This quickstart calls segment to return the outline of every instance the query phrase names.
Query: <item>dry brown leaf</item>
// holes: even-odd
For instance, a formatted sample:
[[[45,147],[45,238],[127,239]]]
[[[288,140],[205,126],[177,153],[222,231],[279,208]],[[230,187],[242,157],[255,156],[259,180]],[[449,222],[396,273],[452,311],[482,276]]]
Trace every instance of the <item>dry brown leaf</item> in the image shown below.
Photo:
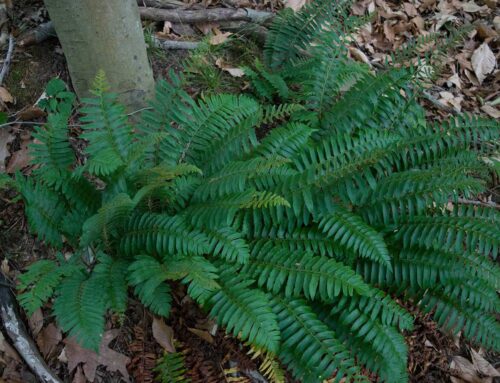
[[[44,319],[42,310],[40,308],[33,312],[33,313],[28,320],[28,324],[31,331],[34,336],[38,335],[43,326]]]
[[[438,20],[434,28],[436,32],[440,30],[446,23],[450,22],[454,22],[458,20],[459,19],[455,16],[451,14],[447,13],[435,13],[437,14],[433,17]]]
[[[462,89],[460,77],[459,77],[458,73],[455,73],[447,79],[447,84],[450,88],[453,84],[454,85],[458,88],[456,89]]]
[[[306,0],[286,0],[285,5],[286,8],[290,8],[296,12],[302,8],[306,3]]]
[[[487,361],[477,352],[471,348],[470,350],[473,363],[477,371],[483,375],[483,376],[490,377],[500,377],[500,372],[498,371]]]
[[[205,35],[207,35],[212,32],[212,30],[219,27],[221,25],[217,23],[208,22],[206,23],[200,23],[196,24],[196,27]]]
[[[495,30],[483,23],[479,23],[476,28],[477,32],[479,36],[482,40],[488,39],[495,38],[498,34]]]
[[[8,103],[12,103],[14,100],[13,96],[10,93],[6,88],[0,86],[0,98],[3,102]]]
[[[214,342],[214,340],[212,336],[209,332],[201,330],[194,328],[188,328],[188,332],[189,331],[194,334],[211,344],[215,343]]]
[[[441,97],[439,101],[452,107],[459,112],[461,111],[461,104],[464,100],[463,96],[456,96],[451,93],[452,92],[443,91],[439,93]]]
[[[493,24],[495,28],[496,31],[499,32],[500,32],[500,16],[495,16],[493,20]]]
[[[169,34],[172,27],[172,23],[168,21],[164,21],[164,23],[162,31],[163,34],[167,35]]]
[[[364,15],[366,12],[368,7],[368,3],[365,1],[360,1],[351,6],[351,10],[353,14],[353,15],[360,16]]]
[[[79,365],[76,370],[75,374],[73,378],[72,383],[86,383],[87,381],[82,369]]]
[[[62,339],[62,334],[59,328],[57,328],[52,322],[48,325],[42,330],[36,339],[36,341],[41,351],[45,358],[47,358],[55,351],[57,346]]]
[[[491,50],[487,43],[483,43],[476,49],[472,55],[471,59],[471,63],[477,78],[478,78],[480,85],[484,80],[488,74],[492,73],[495,68],[496,64],[496,60],[495,56]]]
[[[421,5],[418,7],[420,11],[425,11],[434,8],[435,5],[437,1],[435,0],[423,0]]]
[[[414,5],[410,3],[406,2],[404,3],[403,4],[403,8],[406,14],[410,17],[415,17],[419,15],[418,12],[418,11]]]
[[[471,2],[464,3],[460,3],[459,7],[465,12],[470,13],[474,13],[488,10],[488,7],[486,6],[480,6],[473,1],[469,1]]]
[[[411,21],[417,28],[420,32],[424,31],[425,29],[425,23],[424,19],[420,16],[415,16]]]
[[[236,77],[242,77],[246,74],[244,72],[241,68],[237,68],[230,66],[231,65],[225,63],[221,58],[218,58],[215,63],[217,67],[223,70],[228,72],[231,76]]]
[[[166,325],[163,319],[155,318],[153,319],[152,330],[153,336],[156,341],[167,351],[172,353],[176,352],[174,344],[174,335],[173,330],[170,326]]]
[[[0,352],[5,353],[9,358],[14,360],[17,362],[21,362],[21,359],[16,350],[11,346],[10,345],[4,337],[2,332],[0,332]]]
[[[73,338],[68,338],[63,341],[66,345],[64,350],[68,361],[68,368],[71,373],[80,363],[83,363],[83,371],[86,377],[90,382],[94,382],[97,366],[102,365],[108,370],[112,372],[119,371],[126,382],[129,382],[130,380],[126,367],[130,360],[128,357],[109,348],[108,345],[119,333],[119,329],[106,331],[103,335],[102,341],[100,346],[99,355],[93,351],[82,348]]]
[[[359,49],[355,47],[349,47],[349,51],[353,59],[358,61],[363,62],[371,66],[370,60],[369,59],[364,52],[363,52]]]
[[[459,356],[454,356],[450,365],[450,368],[453,375],[469,383],[482,383],[481,378],[477,376],[477,373],[473,365],[470,361],[463,357]]]
[[[209,42],[212,45],[219,45],[225,43],[232,34],[231,32],[222,32],[218,29],[214,27],[214,35],[210,37]]]
[[[25,121],[29,121],[45,116],[46,114],[43,110],[36,106],[32,106],[17,113],[17,119]]]
[[[5,258],[1,261],[0,266],[0,270],[6,275],[8,275],[10,272],[10,268],[9,263],[7,258]]]
[[[10,174],[14,173],[18,170],[20,170],[27,166],[31,160],[30,152],[28,146],[31,141],[31,135],[28,133],[21,135],[20,149],[12,153],[11,152],[11,157],[6,167],[6,172]]]
[[[387,40],[391,42],[394,42],[395,40],[395,33],[394,29],[391,25],[389,21],[390,20],[386,20],[383,25],[384,34]]]
[[[5,170],[5,162],[6,158],[10,156],[8,145],[13,141],[15,137],[13,133],[8,129],[6,128],[0,128],[0,173],[4,172]]]
[[[481,110],[482,110],[491,117],[498,119],[500,119],[500,110],[493,106],[488,104],[486,104],[481,106]]]

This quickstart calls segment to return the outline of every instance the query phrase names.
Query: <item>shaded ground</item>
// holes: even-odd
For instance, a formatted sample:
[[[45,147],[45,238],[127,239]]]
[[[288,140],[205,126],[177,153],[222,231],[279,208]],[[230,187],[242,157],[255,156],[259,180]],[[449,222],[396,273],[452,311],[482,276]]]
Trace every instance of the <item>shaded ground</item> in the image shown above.
[[[498,70],[487,76],[480,85],[471,64],[471,55],[482,44],[487,43],[498,58],[498,28],[494,22],[499,11],[486,2],[477,4],[470,1],[468,8],[458,1],[440,1],[428,0],[412,3],[387,3],[381,0],[363,0],[356,5],[355,13],[364,14],[376,8],[378,15],[371,24],[361,31],[352,47],[362,52],[351,51],[354,58],[374,64],[411,37],[426,34],[446,17],[457,24],[480,18],[491,31],[483,32],[475,29],[448,60],[442,74],[428,91],[434,101],[426,101],[430,118],[440,118],[450,113],[450,108],[492,115],[497,108],[491,105],[499,96],[500,75]],[[179,285],[175,290],[173,311],[167,323],[175,334],[177,350],[186,350],[186,365],[193,382],[227,382],[239,375],[240,381],[251,381],[244,375],[235,373],[234,366],[240,371],[255,370],[257,366],[247,354],[248,350],[232,338],[226,337],[186,295]],[[10,73],[4,85],[14,97],[14,102],[6,104],[8,114],[29,122],[43,121],[43,117],[33,108],[49,79],[58,76],[68,82],[68,74],[64,58],[57,41],[53,39],[24,50],[16,50]],[[416,317],[414,330],[406,336],[409,346],[409,368],[412,382],[449,382],[460,383],[466,381],[450,377],[450,364],[457,354],[471,360],[470,348],[459,339],[455,340],[440,332],[428,317],[417,313],[414,307],[407,307]],[[153,382],[153,369],[162,350],[152,331],[153,317],[137,302],[131,301],[119,333],[110,343],[112,349],[129,358],[126,364],[130,376],[137,382]],[[35,260],[52,256],[50,250],[28,233],[21,202],[16,202],[14,193],[6,192],[0,194],[0,259],[2,270],[14,280],[20,271]],[[30,327],[51,368],[68,381],[79,383],[86,382],[82,365],[70,373],[68,363],[70,346],[62,342],[63,337],[53,325],[53,319],[45,308],[30,319]],[[35,382],[34,378],[0,337],[0,382]],[[46,14],[39,0],[17,2],[12,15],[17,34],[46,20]],[[14,152],[22,152],[30,138],[32,126],[28,124],[0,128],[7,129],[14,139],[8,144],[11,155],[6,161],[7,168],[12,162]],[[187,52],[178,51],[167,55],[151,55],[156,77],[164,77],[171,67],[178,69]],[[95,382],[121,382],[119,372],[110,372],[100,365],[95,374]],[[109,328],[120,327],[121,318],[111,317],[108,321]],[[489,197],[497,199],[498,185],[493,183]],[[492,355],[485,355],[497,369],[499,361]],[[22,157],[17,167],[29,172]],[[473,12],[465,11],[477,9],[472,6],[483,7]],[[485,379],[476,382],[493,382]]]

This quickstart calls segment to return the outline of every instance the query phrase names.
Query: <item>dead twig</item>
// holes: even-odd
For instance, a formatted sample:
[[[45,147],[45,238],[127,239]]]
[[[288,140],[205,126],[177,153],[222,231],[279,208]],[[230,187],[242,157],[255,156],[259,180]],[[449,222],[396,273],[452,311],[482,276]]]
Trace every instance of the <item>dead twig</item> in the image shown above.
[[[198,10],[163,9],[147,7],[139,7],[141,18],[157,21],[167,21],[175,23],[202,23],[228,21],[247,21],[257,23],[263,23],[273,18],[274,14],[270,12],[260,11],[244,8],[233,9],[229,8],[213,8]]]
[[[458,198],[457,202],[461,204],[468,205],[472,205],[479,206],[488,207],[496,209],[500,209],[500,205],[494,202],[486,202],[475,200],[469,200],[461,198]]]
[[[29,335],[25,325],[24,325],[17,310],[17,303],[10,288],[6,286],[9,283],[1,271],[0,274],[0,318],[7,337],[8,336],[17,352],[19,353],[29,367],[35,374],[42,383],[63,383],[49,369],[39,352],[34,342]]]
[[[4,83],[3,82],[9,71],[10,65],[11,62],[15,44],[15,39],[12,34],[9,37],[9,43],[6,58],[3,65],[2,69],[0,73],[0,85]]]

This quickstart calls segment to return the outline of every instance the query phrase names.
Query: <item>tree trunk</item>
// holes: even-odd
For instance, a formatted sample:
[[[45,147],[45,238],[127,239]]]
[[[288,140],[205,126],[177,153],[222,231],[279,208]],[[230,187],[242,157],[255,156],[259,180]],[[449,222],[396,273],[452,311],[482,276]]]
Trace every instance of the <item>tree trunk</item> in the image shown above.
[[[74,89],[80,98],[88,96],[92,82],[98,70],[104,70],[112,91],[118,93],[122,102],[132,109],[142,107],[146,99],[153,94],[154,82],[146,51],[146,47],[136,0],[44,0],[66,57]]]

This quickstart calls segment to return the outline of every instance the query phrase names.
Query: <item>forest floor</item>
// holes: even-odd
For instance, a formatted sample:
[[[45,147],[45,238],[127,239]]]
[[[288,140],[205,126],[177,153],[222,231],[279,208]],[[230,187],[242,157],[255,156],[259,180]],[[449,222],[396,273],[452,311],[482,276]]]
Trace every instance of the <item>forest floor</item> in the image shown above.
[[[165,349],[185,351],[188,376],[195,382],[258,382],[256,375],[258,363],[250,358],[247,348],[234,339],[226,336],[185,294],[180,285],[176,290],[172,313],[168,322],[155,318],[136,301],[131,300],[123,324],[118,317],[109,317],[100,357],[79,347],[60,332],[47,306],[26,319],[33,337],[50,367],[66,382],[153,382],[155,362]],[[442,71],[425,93],[429,96],[424,102],[430,119],[441,119],[459,112],[469,112],[500,119],[500,71],[497,64],[500,53],[500,9],[496,0],[413,0],[401,1],[379,0],[361,0],[351,9],[354,15],[372,14],[373,18],[359,32],[350,47],[352,57],[375,67],[396,49],[413,38],[444,30],[450,25],[459,26],[477,22],[476,26],[447,56]],[[0,126],[0,172],[30,172],[28,144],[34,140],[31,136],[33,125],[44,121],[44,115],[36,105],[49,79],[58,76],[69,84],[69,77],[63,53],[56,38],[24,48],[16,48],[9,74],[0,88],[0,109],[17,123]],[[453,338],[439,331],[429,317],[418,313],[414,307],[406,306],[416,317],[414,330],[405,334],[409,347],[409,370],[412,382],[492,383],[500,380],[500,358],[472,347],[459,337]],[[0,268],[14,283],[21,270],[35,260],[52,256],[53,252],[28,232],[22,205],[11,191],[0,194]],[[12,31],[17,36],[49,19],[41,0],[25,0],[16,2],[10,11]],[[0,383],[27,383],[37,381],[0,333]],[[198,38],[208,31],[221,35],[217,25],[195,27],[166,24],[149,24],[152,31],[170,39],[180,39],[185,32]],[[186,7],[208,7],[228,4],[265,10],[278,10],[285,5],[279,0],[207,0],[200,4],[190,2]],[[155,51],[151,58],[156,77],[165,76],[169,68],[177,68],[187,55],[185,51],[159,52]],[[210,65],[231,83],[230,61],[222,65],[215,52],[203,64]],[[500,201],[500,185],[494,179],[487,194],[483,195],[483,202]],[[304,0],[289,0],[288,6],[300,7]]]

